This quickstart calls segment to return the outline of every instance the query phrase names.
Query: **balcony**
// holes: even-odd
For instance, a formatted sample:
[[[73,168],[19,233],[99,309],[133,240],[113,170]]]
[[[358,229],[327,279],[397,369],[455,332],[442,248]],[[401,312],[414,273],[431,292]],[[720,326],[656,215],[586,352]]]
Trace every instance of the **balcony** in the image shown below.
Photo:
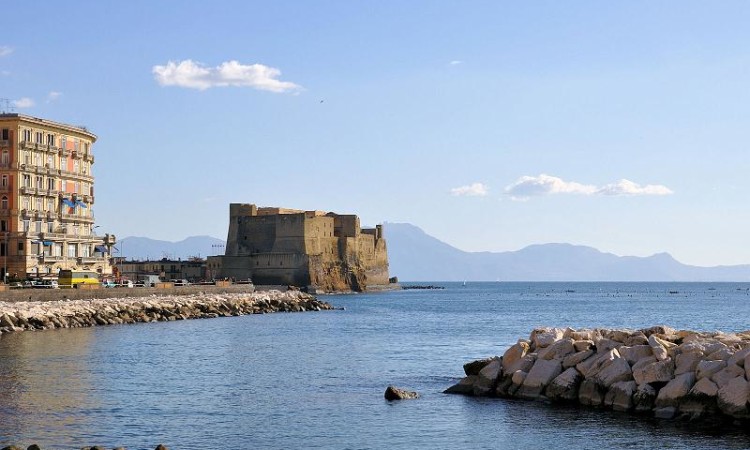
[[[5,147],[9,147],[10,145],[10,140],[0,140],[0,148]]]
[[[80,179],[84,181],[93,181],[94,177],[92,175],[88,174],[79,173],[66,171],[67,170],[61,170],[60,169],[59,174],[64,177],[75,178]]]
[[[21,194],[32,195],[36,195],[38,194],[38,190],[39,189],[28,186],[22,186],[20,190]]]
[[[78,257],[76,261],[80,264],[93,264],[106,262],[107,258],[103,256],[98,257],[94,256],[90,256],[86,257]]]
[[[60,216],[63,221],[73,222],[92,223],[95,221],[93,216],[81,216],[74,214],[62,213]]]

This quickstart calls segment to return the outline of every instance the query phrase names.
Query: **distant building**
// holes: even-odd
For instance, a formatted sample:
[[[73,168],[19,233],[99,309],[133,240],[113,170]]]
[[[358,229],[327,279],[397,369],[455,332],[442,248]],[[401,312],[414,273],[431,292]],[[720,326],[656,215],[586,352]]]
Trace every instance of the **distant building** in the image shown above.
[[[88,270],[107,275],[111,273],[110,254],[116,238],[111,235],[97,236],[94,231],[94,178],[92,172],[94,161],[92,147],[97,137],[84,127],[74,126],[14,113],[1,113],[0,119],[0,265],[11,278],[55,277],[60,269]]]
[[[258,207],[252,204],[230,204],[230,220],[225,256],[208,257],[207,266],[208,272],[218,278],[251,279],[256,284],[308,286],[327,291],[351,289],[361,291],[375,285],[387,285],[389,281],[386,242],[380,225],[370,229],[361,229],[359,219],[356,215],[343,215],[318,211],[304,211],[295,209]]]
[[[115,262],[116,264],[115,270],[117,277],[133,281],[137,281],[148,275],[157,275],[163,281],[168,281],[178,279],[186,279],[191,282],[195,282],[207,279],[206,266],[206,260],[199,258],[192,258],[184,260],[173,260],[165,258],[160,260],[136,261],[129,261],[116,258]]]

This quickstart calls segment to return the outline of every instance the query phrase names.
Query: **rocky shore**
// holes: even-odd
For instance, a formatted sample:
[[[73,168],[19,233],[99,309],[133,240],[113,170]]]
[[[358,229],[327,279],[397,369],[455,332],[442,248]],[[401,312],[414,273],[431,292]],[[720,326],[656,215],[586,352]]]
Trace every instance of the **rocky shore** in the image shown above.
[[[329,304],[319,300],[312,295],[296,291],[288,291],[284,292],[272,290],[252,293],[199,293],[188,295],[155,295],[144,297],[72,300],[12,302],[0,302],[0,333],[19,331],[85,327],[142,322],[150,322],[222,317],[279,312],[321,311],[335,309]]]
[[[704,333],[692,331],[678,331],[665,326],[656,326],[648,329],[634,330],[540,328],[532,331],[529,339],[521,339],[501,356],[471,362],[464,365],[466,377],[444,392],[474,396],[513,398],[571,403],[649,415],[664,419],[682,418],[692,420],[728,420],[746,425],[750,420],[750,331],[738,333]]]

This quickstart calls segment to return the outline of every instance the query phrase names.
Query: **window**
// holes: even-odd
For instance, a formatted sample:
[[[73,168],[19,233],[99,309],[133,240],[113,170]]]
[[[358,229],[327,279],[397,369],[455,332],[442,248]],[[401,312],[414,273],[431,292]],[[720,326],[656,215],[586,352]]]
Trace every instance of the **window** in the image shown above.
[[[32,133],[31,130],[27,129],[24,129],[22,133],[23,135],[23,140],[26,142],[30,142]]]
[[[0,209],[7,210],[8,208],[8,198],[7,196],[3,196],[1,200],[0,198]]]
[[[79,162],[78,160],[74,160],[73,167],[73,171],[74,173],[78,173],[79,171]]]
[[[35,223],[35,232],[39,233],[42,232],[42,222],[41,220],[37,220]]]
[[[37,166],[41,166],[42,164],[42,156],[36,153],[34,155],[34,165]]]
[[[90,255],[90,246],[88,245],[83,245],[82,248],[82,257],[89,257]]]
[[[55,243],[53,249],[53,256],[60,257],[62,256],[62,244],[60,243]]]
[[[79,193],[80,191],[81,183],[79,182],[75,182],[74,187],[74,193]]]
[[[26,187],[31,187],[31,176],[27,174],[24,174],[23,177],[23,186]]]
[[[2,130],[2,140],[9,140],[9,129],[5,128],[3,129]]]
[[[52,155],[48,155],[47,160],[47,167],[50,168],[54,168],[54,159]]]
[[[74,151],[78,152],[79,148],[80,143],[78,139],[74,139]]]
[[[43,209],[43,207],[42,198],[37,198],[36,201],[36,210],[38,211],[42,211]]]
[[[67,158],[63,156],[61,157],[60,158],[60,170],[66,171],[67,169]]]
[[[50,190],[54,190],[54,179],[52,178],[48,178],[47,181],[47,189]]]
[[[35,135],[35,142],[40,144],[43,143],[43,133],[41,132],[36,132]]]
[[[30,164],[30,157],[29,152],[25,151],[24,153],[23,151],[24,160],[24,164]]]
[[[44,186],[43,181],[43,177],[41,176],[36,176],[36,182],[35,187],[40,188],[38,189],[43,189]]]
[[[47,222],[47,232],[50,233],[54,233],[54,222],[50,221],[51,222]]]
[[[0,223],[0,231],[7,231],[7,222],[5,220],[1,220]]]
[[[24,232],[28,232],[29,230],[30,222],[28,219],[24,219],[23,222],[23,230]]]
[[[55,209],[54,201],[50,200],[47,203],[47,210],[52,213],[54,213]]]
[[[68,244],[67,251],[67,256],[70,257],[76,257],[76,244]]]
[[[17,246],[19,254],[22,254],[24,250],[24,242],[18,242],[18,246]]]
[[[28,197],[24,196],[22,200],[22,203],[23,209],[27,209],[26,210],[30,209],[30,202]]]
[[[61,148],[66,149],[67,141],[67,140],[66,136],[61,136]]]
[[[5,243],[3,242],[4,243],[0,243],[0,256],[5,256],[6,254],[6,252]]]
[[[47,144],[53,146],[55,145],[55,136],[52,134],[48,134],[47,137]]]
[[[7,187],[8,185],[8,175],[2,175],[2,176],[0,179],[0,185],[3,187]]]
[[[2,155],[2,159],[0,162],[2,162],[2,164],[8,164],[9,162],[9,154],[8,150],[3,150]]]

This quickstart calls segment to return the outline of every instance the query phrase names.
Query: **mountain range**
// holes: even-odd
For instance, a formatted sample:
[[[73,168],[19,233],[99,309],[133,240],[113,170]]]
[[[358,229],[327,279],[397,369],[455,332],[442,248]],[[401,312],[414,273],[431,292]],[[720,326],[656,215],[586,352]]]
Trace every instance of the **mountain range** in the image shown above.
[[[591,247],[560,243],[532,245],[516,251],[498,252],[466,252],[451,246],[427,234],[416,226],[404,223],[385,223],[384,232],[387,241],[391,276],[398,276],[401,281],[657,281],[750,281],[750,265],[703,267],[682,264],[667,253],[659,253],[648,257],[620,256],[603,252]],[[115,246],[129,259],[186,259],[190,257],[223,254],[225,241],[208,236],[193,236],[178,242],[161,241],[142,237],[126,237]]]

